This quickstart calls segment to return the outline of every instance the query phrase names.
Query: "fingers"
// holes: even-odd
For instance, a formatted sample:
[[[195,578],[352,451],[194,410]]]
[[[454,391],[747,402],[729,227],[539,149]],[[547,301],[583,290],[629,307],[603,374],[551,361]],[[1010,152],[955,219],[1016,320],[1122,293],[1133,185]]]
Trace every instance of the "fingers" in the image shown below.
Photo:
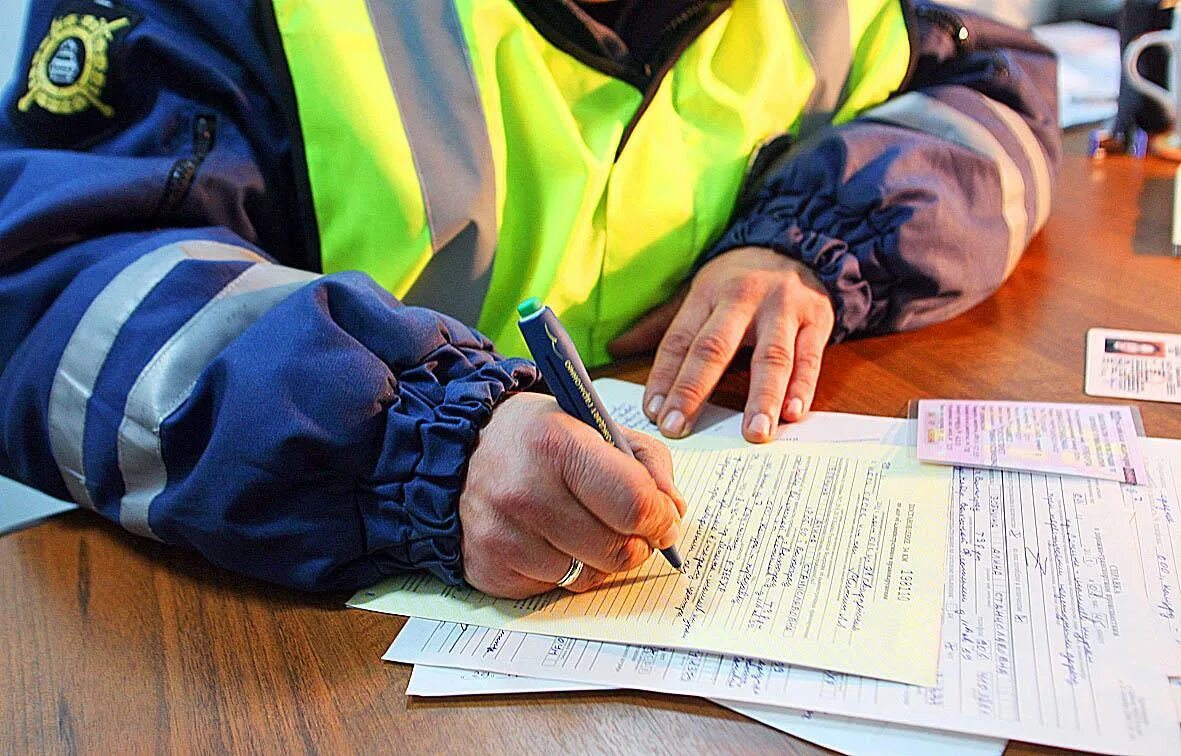
[[[637,460],[644,465],[660,490],[672,499],[680,516],[684,517],[687,510],[687,503],[675,484],[670,453],[667,447],[657,439],[649,435],[628,429],[623,429]]]
[[[571,493],[583,507],[607,528],[619,535],[636,536],[658,548],[665,548],[679,540],[680,532],[678,509],[672,497],[661,489],[643,464],[602,441],[588,428],[571,419],[580,431],[569,434],[573,442],[560,460],[563,478]],[[571,523],[565,527],[578,527]]]
[[[479,558],[465,568],[465,578],[476,589],[487,594],[507,598],[518,599],[538,595],[553,590],[559,581],[565,577],[571,566],[571,556],[562,553],[542,539],[534,537],[522,548],[528,555],[528,559],[515,569],[506,567],[503,559],[496,560],[490,564],[480,564]],[[610,575],[585,563],[575,582],[563,587],[571,592],[584,592],[602,584]]]
[[[678,311],[686,295],[683,289],[673,298],[649,311],[627,331],[612,341],[607,346],[608,352],[613,358],[618,359],[652,351],[657,347],[662,337]]]
[[[679,518],[668,454],[661,444],[633,437],[642,462],[603,442],[597,432],[561,412],[552,398],[535,395],[514,395],[500,405],[484,430],[469,463],[467,478],[457,506],[462,526],[461,547],[465,579],[474,587],[491,595],[518,598],[548,592],[567,573],[572,555],[586,564],[584,572],[569,589],[579,591],[594,587],[611,573],[632,570],[649,558],[653,546],[666,547],[679,539]],[[521,454],[504,454],[509,447],[521,449]]]
[[[530,566],[522,569],[528,579],[537,585],[543,586],[542,590],[552,590],[567,574],[571,567],[572,557],[539,538],[530,548],[531,561]],[[589,590],[601,584],[609,577],[608,573],[596,568],[582,559],[583,567],[577,579],[563,588],[578,593]]]
[[[676,359],[680,362],[675,378],[660,408],[658,424],[663,435],[673,438],[682,438],[690,432],[702,408],[741,345],[752,318],[755,304],[736,300],[728,306],[715,309],[681,355],[679,347],[685,341],[679,337],[674,340],[667,356],[670,363]],[[651,376],[648,383],[654,393],[658,391]],[[660,348],[663,353],[670,340],[668,335]]]
[[[605,573],[625,572],[640,566],[650,555],[653,549],[644,538],[620,533],[611,529],[587,508],[575,501],[566,506],[548,508],[529,517],[530,522],[522,523],[523,527],[536,529],[536,534],[554,550],[566,556],[562,571],[553,580],[559,579],[569,565],[569,555],[577,558],[587,565]],[[547,569],[542,574],[552,574],[553,569]]]
[[[567,558],[566,565],[553,581],[548,581],[548,575],[543,566],[531,570],[522,566],[535,563],[532,555],[537,543],[543,543],[541,539],[533,537],[504,523],[499,527],[484,530],[475,538],[465,533],[462,543],[464,578],[474,588],[489,595],[507,598],[523,598],[543,593],[551,589],[570,564]],[[556,558],[552,555],[547,558],[552,563],[556,563]],[[535,576],[523,574],[526,569]],[[547,549],[553,549],[546,544]]]
[[[521,502],[514,510],[513,517],[500,520],[496,526],[484,529],[479,537],[469,539],[465,533],[463,545],[465,578],[474,587],[486,594],[510,598],[523,598],[552,590],[570,569],[572,556],[585,563],[581,575],[567,589],[578,592],[588,590],[600,584],[612,573],[629,571],[643,564],[651,555],[652,549],[643,539],[619,534],[608,529],[578,503],[568,498],[556,497]]]
[[[662,409],[668,395],[673,386],[681,367],[699,331],[709,318],[711,309],[707,302],[691,292],[678,311],[662,338],[654,360],[644,392],[643,409],[648,418],[658,424],[663,416]]]
[[[782,418],[790,422],[800,421],[810,409],[815,393],[821,368],[823,353],[832,329],[831,320],[809,323],[800,329],[795,340],[795,356],[791,379],[787,391],[787,395],[782,408]]]
[[[780,307],[769,307],[760,313],[757,329],[757,338],[751,361],[751,382],[744,414],[743,433],[746,440],[756,443],[766,442],[774,437],[781,412],[783,408],[795,357],[794,343],[798,325],[794,317]]]

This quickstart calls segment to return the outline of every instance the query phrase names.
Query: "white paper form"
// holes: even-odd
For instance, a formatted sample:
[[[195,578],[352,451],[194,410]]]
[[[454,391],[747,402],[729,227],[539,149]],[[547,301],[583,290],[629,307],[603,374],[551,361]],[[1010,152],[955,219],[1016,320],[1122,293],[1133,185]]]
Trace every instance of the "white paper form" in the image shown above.
[[[776,436],[778,440],[818,442],[868,442],[901,445],[912,443],[914,422],[897,418],[816,411],[808,414],[801,422],[780,424]],[[611,378],[602,378],[594,381],[595,388],[613,418],[619,425],[646,432],[673,446],[684,442],[662,438],[656,426],[640,411],[644,387],[638,384]],[[709,404],[701,413],[694,429],[694,436],[725,439],[737,445],[747,445],[742,436],[743,413]]]
[[[919,400],[917,446],[919,459],[928,462],[1082,476],[1137,484],[1146,479],[1136,416],[1130,406],[1029,402],[950,400]]]
[[[905,753],[915,756],[952,752],[969,756],[990,756],[1003,753],[1006,741],[867,721],[754,704],[714,700],[719,703],[767,725],[838,752],[863,756]],[[604,686],[576,682],[549,680],[480,671],[415,665],[407,691],[409,695],[435,696],[559,692],[608,689]],[[902,445],[912,442],[914,421],[891,418],[828,412],[811,412],[803,421],[779,427],[778,440],[841,442],[872,442]],[[609,378],[595,380],[596,389],[618,424],[659,435],[656,427],[639,410],[644,389],[641,385]],[[697,432],[742,444],[742,413],[708,404],[697,427]]]
[[[943,756],[949,752],[962,756],[1001,756],[1007,742],[1003,740],[949,734],[936,731],[838,717],[797,710],[715,700],[716,703],[776,729],[832,750],[852,756],[893,756],[904,753],[910,756]],[[415,665],[407,690],[408,695],[441,696],[568,692],[604,689],[599,686],[478,671]]]
[[[613,689],[606,686],[560,680],[551,680],[484,671],[439,667],[419,664],[414,666],[406,691],[407,695],[431,697],[545,693],[574,692]]]
[[[1174,641],[1171,652],[1162,658],[1162,666],[1169,675],[1181,677],[1181,550],[1181,440],[1159,439],[1144,439],[1149,481],[1146,486],[1122,486],[1124,507],[1136,531],[1149,605],[1161,624],[1162,631]]]
[[[673,572],[657,555],[635,570],[610,577],[600,588],[577,595],[558,590],[522,601],[492,598],[464,586],[447,586],[429,575],[398,575],[353,596],[348,605],[369,610],[553,635],[738,653],[912,683],[931,684],[936,678],[942,596],[946,582],[946,522],[949,503],[950,468],[919,464],[906,448],[890,445],[786,442],[758,447],[672,448],[677,481],[688,502],[681,548],[685,558],[685,573]]]
[[[396,661],[471,668],[798,708],[846,716],[1112,753],[1175,753],[1181,751],[1181,738],[1166,679],[1159,666],[1161,651],[1142,586],[1138,555],[1124,517],[1111,517],[1112,504],[1120,500],[1117,484],[1065,476],[957,469],[952,533],[939,684],[923,688],[765,662],[755,659],[572,640],[417,620],[408,622],[384,658]]]

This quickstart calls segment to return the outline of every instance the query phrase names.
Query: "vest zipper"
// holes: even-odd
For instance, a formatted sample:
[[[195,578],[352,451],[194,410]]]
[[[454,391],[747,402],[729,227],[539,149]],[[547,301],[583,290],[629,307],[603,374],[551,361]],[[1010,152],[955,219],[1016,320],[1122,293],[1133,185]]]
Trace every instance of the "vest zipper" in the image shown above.
[[[626,125],[615,155],[617,161],[639,121],[650,105],[664,79],[690,44],[729,7],[730,2],[719,2],[715,0],[700,0],[687,7],[664,26],[660,35],[665,42],[652,57],[662,63],[654,70],[650,63],[644,62],[643,71],[646,81],[642,88],[643,98],[637,110]]]
[[[177,209],[187,193],[201,164],[211,151],[216,140],[216,117],[212,115],[198,115],[193,123],[192,146],[192,156],[176,161],[170,169],[157,214],[161,215],[173,212]]]

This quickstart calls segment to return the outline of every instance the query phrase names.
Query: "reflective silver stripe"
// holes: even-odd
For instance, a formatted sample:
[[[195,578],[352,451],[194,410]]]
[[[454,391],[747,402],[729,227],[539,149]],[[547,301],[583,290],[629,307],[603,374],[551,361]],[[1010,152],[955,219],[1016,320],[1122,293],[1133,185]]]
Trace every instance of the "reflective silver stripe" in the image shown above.
[[[497,238],[495,168],[479,89],[454,0],[366,0],[414,160],[430,228],[434,255],[405,298],[406,302],[444,311],[471,325],[477,324],[490,281]]]
[[[986,157],[997,167],[1001,186],[1003,216],[1009,231],[1008,256],[1004,276],[1008,276],[1018,261],[1028,238],[1028,214],[1026,209],[1024,180],[1019,168],[1000,143],[983,125],[950,106],[932,97],[916,92],[911,92],[893,99],[864,113],[863,118],[889,123],[934,135]]]
[[[812,64],[816,79],[816,85],[805,108],[801,126],[801,136],[805,137],[817,129],[828,125],[842,102],[853,57],[848,0],[784,0],[787,10],[798,30]]]
[[[87,406],[98,375],[121,328],[156,285],[179,263],[188,258],[208,260],[260,260],[259,256],[243,248],[203,241],[171,244],[147,254],[130,264],[114,277],[90,304],[75,328],[61,357],[49,397],[48,416],[50,448],[60,473],[73,499],[80,505],[94,509],[94,504],[87,488],[83,452]]]
[[[117,443],[118,460],[126,491],[121,503],[120,518],[122,526],[134,533],[156,538],[149,524],[150,505],[167,484],[167,474],[162,454],[160,432],[161,425],[190,395],[198,378],[212,360],[236,337],[270,309],[316,276],[310,273],[267,263],[260,263],[246,270],[221,290],[165,343],[141,372],[128,394],[124,418],[119,428]]]
[[[1052,183],[1048,160],[1043,147],[1026,121],[1012,109],[981,94],[978,98],[998,116],[1018,141],[1026,157],[1033,179],[1035,198],[1036,218],[1029,230],[1030,237],[1043,227],[1047,220],[1051,209]]]

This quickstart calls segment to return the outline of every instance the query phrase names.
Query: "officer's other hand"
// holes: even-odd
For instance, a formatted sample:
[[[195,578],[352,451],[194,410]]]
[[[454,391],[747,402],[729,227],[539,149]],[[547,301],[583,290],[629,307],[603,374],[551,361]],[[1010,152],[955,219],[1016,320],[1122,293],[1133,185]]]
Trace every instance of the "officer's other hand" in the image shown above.
[[[633,459],[604,441],[597,432],[561,411],[553,397],[524,393],[511,396],[496,408],[470,460],[466,484],[459,501],[465,578],[473,587],[492,595],[518,599],[552,590],[569,569],[572,555],[586,564],[581,576],[568,589],[580,593],[601,584],[610,573],[631,570],[644,562],[655,548],[665,548],[679,540],[684,501],[674,487],[669,450],[655,438],[624,430],[637,458]]]
[[[726,252],[700,269],[685,294],[653,310],[608,347],[614,356],[622,356],[649,350],[660,341],[644,395],[644,412],[668,437],[679,438],[690,433],[705,402],[741,346],[753,346],[750,389],[744,413],[743,434],[748,441],[763,442],[773,438],[780,420],[795,421],[802,419],[810,408],[819,375],[823,351],[832,332],[834,317],[833,306],[822,284],[807,266],[766,248],[747,247]]]

